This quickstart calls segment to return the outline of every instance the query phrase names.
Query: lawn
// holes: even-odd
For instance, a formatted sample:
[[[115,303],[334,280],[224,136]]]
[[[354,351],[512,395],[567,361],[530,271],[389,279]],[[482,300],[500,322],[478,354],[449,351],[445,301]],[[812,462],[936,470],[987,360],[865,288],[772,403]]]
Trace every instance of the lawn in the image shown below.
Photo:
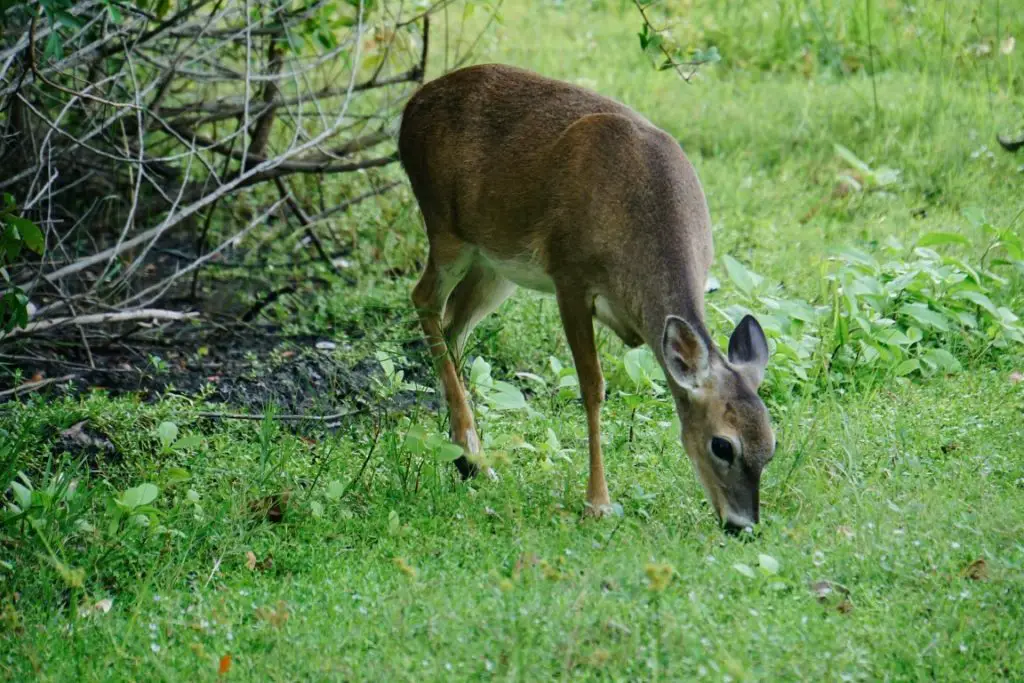
[[[636,108],[679,140],[703,181],[713,219],[718,289],[708,295],[709,323],[721,344],[741,308],[759,313],[776,350],[763,391],[780,443],[763,481],[761,529],[736,539],[719,528],[682,449],[673,408],[646,355],[628,352],[606,329],[598,335],[609,390],[603,416],[607,479],[617,515],[585,519],[586,424],[554,300],[521,290],[478,328],[468,363],[485,450],[500,479],[458,482],[444,446],[445,418],[437,410],[409,297],[426,249],[410,191],[358,212],[351,269],[313,302],[301,319],[275,313],[295,338],[334,341],[333,350],[290,341],[253,359],[252,374],[271,376],[303,357],[369,377],[349,415],[325,425],[276,418],[248,421],[200,414],[238,410],[174,388],[174,368],[154,368],[172,383],[157,401],[104,392],[30,397],[0,405],[0,471],[15,505],[36,488],[26,515],[6,515],[0,534],[0,673],[9,680],[426,680],[569,678],[623,680],[1021,680],[1024,676],[1024,348],[1016,315],[1024,315],[1024,266],[1020,246],[1024,159],[997,148],[995,131],[1012,132],[1024,123],[1021,49],[1009,37],[1024,37],[1024,17],[1007,3],[782,2],[764,11],[723,2],[672,2],[679,40],[719,47],[723,59],[690,83],[652,66],[638,44],[639,15],[629,2],[506,2],[474,60],[507,62],[588,86]],[[885,296],[918,277],[931,284]]]

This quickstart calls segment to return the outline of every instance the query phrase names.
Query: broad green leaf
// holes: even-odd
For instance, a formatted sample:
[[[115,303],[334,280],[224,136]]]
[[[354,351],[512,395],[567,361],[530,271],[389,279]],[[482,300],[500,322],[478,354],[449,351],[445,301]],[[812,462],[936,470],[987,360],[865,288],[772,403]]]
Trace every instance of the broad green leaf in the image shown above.
[[[11,482],[10,486],[13,492],[14,496],[16,502],[22,510],[27,510],[31,505],[31,499],[32,497],[31,490],[25,486],[17,482]]]
[[[924,234],[916,241],[916,246],[927,247],[950,244],[958,244],[966,246],[970,246],[970,240],[966,237],[960,234],[951,232],[936,231]]]
[[[623,360],[624,368],[627,374],[636,385],[642,384],[644,377],[636,352],[640,349],[631,349],[624,355]]]
[[[22,217],[10,216],[7,219],[10,224],[16,227],[22,241],[26,247],[37,254],[41,254],[44,247],[44,237],[40,229],[31,221]]]
[[[187,450],[197,448],[202,445],[203,441],[202,436],[194,434],[181,437],[174,442],[173,447],[176,450]]]
[[[749,565],[742,563],[736,563],[732,565],[734,569],[743,575],[749,578],[753,579],[757,576],[755,572]]]
[[[943,331],[949,331],[949,326],[946,317],[942,314],[929,308],[926,304],[913,303],[903,305],[900,309],[900,312],[912,318],[919,323],[925,326],[934,328]]]
[[[869,166],[858,157],[850,150],[844,146],[838,143],[834,143],[834,152],[854,168],[867,175],[871,175],[873,173]]]
[[[389,380],[395,376],[395,365],[391,354],[387,352],[379,350],[374,353],[374,355],[380,365],[385,376]]]
[[[980,292],[972,290],[961,290],[952,295],[956,298],[967,300],[979,306],[989,313],[994,317],[998,319],[999,315],[996,307],[988,296]]]
[[[127,509],[132,510],[151,503],[155,500],[159,493],[159,489],[154,485],[149,483],[145,483],[140,485],[126,490],[121,494],[120,501]]]
[[[873,270],[878,268],[877,262],[872,255],[862,250],[848,246],[830,249],[830,252],[841,257],[849,263],[854,263],[867,266]]]
[[[175,423],[168,421],[164,421],[159,424],[156,431],[158,437],[165,449],[166,448],[173,444],[177,438],[178,432],[178,428]]]
[[[938,348],[928,349],[923,355],[923,358],[929,361],[942,371],[951,373],[955,372],[959,372],[962,368],[960,363],[954,356],[944,349]]]
[[[548,382],[542,377],[533,373],[527,372],[517,372],[515,376],[525,379],[527,379],[536,383],[542,387],[546,387]]]
[[[748,269],[740,262],[728,254],[723,254],[722,259],[729,277],[738,288],[743,292],[749,295],[764,280],[761,276],[754,273]]]
[[[339,500],[344,493],[345,487],[343,483],[337,480],[333,480],[328,483],[325,493],[325,496],[328,500],[335,501]]]
[[[489,387],[491,384],[491,365],[481,357],[477,356],[472,364],[470,374],[470,382],[474,385],[482,387]]]
[[[955,314],[961,325],[970,329],[976,329],[978,326],[977,317],[972,313],[964,311],[957,311]]]
[[[897,376],[904,376],[920,370],[920,361],[917,359],[908,359],[899,364],[894,371]]]
[[[495,381],[493,384],[493,390],[489,392],[486,397],[489,403],[500,409],[507,410],[515,410],[525,408],[527,404],[522,392],[515,386],[503,381]]]
[[[411,453],[415,454],[419,454],[423,452],[427,435],[423,427],[415,425],[407,432],[404,442],[404,448]]]
[[[79,29],[85,26],[82,19],[64,10],[59,9],[54,13],[58,22],[67,27],[73,29]]]
[[[323,518],[324,509],[323,504],[318,501],[311,501],[310,504],[311,513],[314,517],[319,518]]]
[[[442,462],[452,462],[463,456],[464,452],[462,447],[456,444],[450,443],[444,443],[435,452],[436,459]]]
[[[889,328],[878,331],[875,335],[876,340],[884,344],[892,346],[906,346],[912,343],[910,339],[902,332],[896,329]]]
[[[185,469],[180,467],[170,467],[165,472],[165,477],[169,483],[178,483],[188,481],[191,477],[190,473]]]
[[[764,554],[759,554],[759,566],[762,571],[773,575],[778,574],[780,567],[779,562],[771,556]]]
[[[987,222],[984,215],[983,211],[977,207],[967,207],[962,212],[963,216],[975,227],[980,227]]]

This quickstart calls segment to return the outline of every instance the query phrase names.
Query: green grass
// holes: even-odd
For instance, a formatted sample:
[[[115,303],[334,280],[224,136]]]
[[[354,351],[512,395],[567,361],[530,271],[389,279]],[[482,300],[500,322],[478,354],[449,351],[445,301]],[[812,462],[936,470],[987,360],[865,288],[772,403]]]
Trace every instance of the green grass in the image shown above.
[[[35,506],[36,525],[6,522],[0,543],[0,672],[12,680],[214,680],[221,657],[231,654],[230,678],[241,680],[661,679],[758,680],[1015,680],[1024,675],[1024,385],[1010,379],[1024,364],[1021,346],[990,347],[939,335],[931,342],[956,354],[963,371],[897,379],[887,367],[821,375],[783,391],[768,387],[780,448],[765,476],[761,534],[743,542],[718,529],[682,450],[671,406],[628,381],[621,343],[601,333],[609,393],[603,420],[609,487],[624,514],[599,521],[581,519],[586,473],[586,420],[571,390],[559,394],[550,356],[571,367],[553,300],[522,291],[479,327],[474,350],[492,363],[494,376],[530,390],[528,411],[479,410],[483,438],[502,479],[456,484],[450,468],[405,440],[413,424],[442,435],[444,418],[425,407],[390,408],[394,387],[377,388],[377,409],[302,438],[277,422],[219,422],[197,418],[198,402],[171,394],[155,405],[95,395],[49,402],[37,399],[0,407],[0,471],[6,483],[21,469],[38,489],[61,473],[78,484],[70,501]],[[852,246],[882,258],[889,237],[909,245],[931,231],[957,232],[969,242],[940,249],[976,265],[992,238],[963,215],[981,209],[993,226],[1020,231],[1020,156],[984,153],[998,130],[1019,128],[1023,106],[1020,51],[974,59],[969,46],[1024,33],[1020,17],[992,2],[976,9],[976,21],[954,3],[918,2],[915,21],[876,1],[877,115],[869,70],[843,56],[867,56],[857,18],[865,3],[812,3],[783,23],[780,11],[727,10],[724,3],[684,3],[682,39],[719,44],[725,60],[691,85],[651,68],[637,46],[638,16],[626,3],[507,4],[494,38],[485,40],[477,61],[505,61],[581,82],[627,102],[676,135],[697,167],[711,205],[722,290],[708,297],[719,308],[744,301],[721,267],[729,254],[792,297],[828,306],[829,249]],[[407,296],[423,256],[423,240],[407,189],[393,203],[360,207],[353,284],[337,281],[290,330],[364,330],[363,339],[332,332],[351,358],[418,335]],[[844,166],[833,144],[846,146],[871,166],[899,169],[900,181],[883,192],[833,193]],[[119,455],[82,464],[57,447],[56,433],[83,419],[113,442]],[[147,481],[160,487],[145,527],[115,515],[106,502]],[[270,523],[249,505],[285,489],[292,492],[281,523]],[[997,303],[1022,314],[1022,279],[1008,266]],[[165,419],[203,440],[162,449],[155,431]],[[908,22],[923,27],[919,40],[896,48]],[[647,576],[667,564],[674,570],[667,587]],[[817,34],[804,18],[812,4],[824,18]],[[542,376],[547,388],[514,376],[519,370]],[[830,345],[836,332],[824,324],[812,331]],[[822,582],[835,589],[822,601],[811,587]],[[946,13],[949,38],[936,40]],[[407,372],[419,361],[398,357]],[[111,598],[109,613],[94,607]]]

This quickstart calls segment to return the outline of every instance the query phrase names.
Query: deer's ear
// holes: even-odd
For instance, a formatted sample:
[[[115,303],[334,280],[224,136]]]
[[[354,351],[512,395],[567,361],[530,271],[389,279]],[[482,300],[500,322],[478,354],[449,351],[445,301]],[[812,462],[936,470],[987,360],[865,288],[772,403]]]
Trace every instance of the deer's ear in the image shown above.
[[[707,344],[691,325],[678,316],[670,315],[666,319],[662,342],[662,351],[666,369],[672,380],[681,388],[689,392],[697,390],[707,377],[710,370],[709,358],[710,352]]]
[[[761,384],[769,357],[769,350],[764,332],[757,320],[752,315],[746,315],[737,326],[730,337],[728,348],[728,358],[730,363],[734,365],[749,378],[755,388]]]

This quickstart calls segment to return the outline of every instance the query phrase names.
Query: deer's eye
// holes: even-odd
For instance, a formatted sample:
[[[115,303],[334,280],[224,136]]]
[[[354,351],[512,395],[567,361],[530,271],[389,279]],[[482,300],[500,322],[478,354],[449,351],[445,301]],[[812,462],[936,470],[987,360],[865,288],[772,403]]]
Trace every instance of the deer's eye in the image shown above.
[[[733,462],[735,456],[732,443],[727,439],[717,436],[712,438],[711,445],[711,450],[714,456],[728,464]]]

